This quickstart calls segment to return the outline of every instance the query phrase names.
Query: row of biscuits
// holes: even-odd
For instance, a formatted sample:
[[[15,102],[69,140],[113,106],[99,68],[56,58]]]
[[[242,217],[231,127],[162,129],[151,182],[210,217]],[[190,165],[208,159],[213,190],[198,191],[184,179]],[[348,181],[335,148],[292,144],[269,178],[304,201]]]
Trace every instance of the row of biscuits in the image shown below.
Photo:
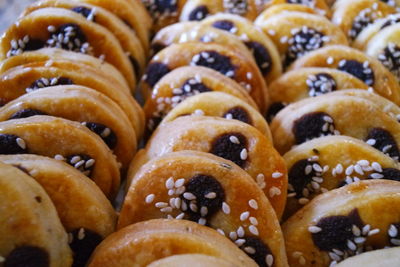
[[[132,96],[136,91],[137,78],[143,71],[147,60],[150,31],[152,22],[143,5],[135,1],[86,1],[42,0],[34,3],[25,9],[16,23],[9,27],[0,39],[0,99],[1,104],[0,137],[1,220],[0,266],[86,266],[93,251],[106,237],[115,231],[117,220],[117,213],[113,205],[145,129],[144,111]]]

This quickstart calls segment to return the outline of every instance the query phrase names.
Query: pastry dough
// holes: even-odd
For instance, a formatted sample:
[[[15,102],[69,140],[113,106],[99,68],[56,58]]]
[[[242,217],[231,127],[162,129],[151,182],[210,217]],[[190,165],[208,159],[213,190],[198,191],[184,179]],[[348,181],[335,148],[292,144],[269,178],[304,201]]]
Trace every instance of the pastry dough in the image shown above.
[[[72,260],[72,254],[68,244],[68,240],[67,235],[57,215],[56,210],[49,197],[39,184],[26,174],[16,168],[6,164],[0,163],[0,199],[1,203],[0,230],[1,237],[0,246],[0,257],[4,266],[48,266],[67,267],[71,266]]]
[[[234,263],[212,256],[205,255],[199,254],[182,254],[168,257],[155,261],[148,265],[148,267],[185,267],[190,265],[192,267],[201,267],[205,266],[212,267],[240,267]]]
[[[251,20],[255,19],[257,15],[257,11],[256,0],[216,0],[212,1],[204,0],[188,0],[184,6],[180,16],[180,21],[195,21],[201,20],[205,18],[209,15],[220,13],[228,13],[242,16]]]
[[[273,16],[265,20],[262,17],[256,18],[255,25],[261,28],[271,39],[279,51],[284,69],[288,67],[292,62],[310,52],[322,47],[336,44],[347,45],[347,39],[339,27],[330,22],[329,20],[322,16],[310,14],[302,12],[293,11],[291,12],[283,12]]]
[[[353,40],[357,38],[358,34],[368,25],[373,23],[377,19],[385,17],[390,14],[397,13],[395,8],[384,3],[384,1],[376,0],[355,0],[351,1],[345,0],[337,0],[332,8],[333,12],[332,18],[332,22],[340,27],[344,33],[348,36],[349,40]]]
[[[264,194],[255,181],[244,171],[237,166],[228,161],[204,152],[182,151],[168,154],[150,161],[143,166],[133,178],[123,205],[119,219],[118,228],[142,221],[160,218],[173,218],[190,220],[214,228],[221,234],[228,237],[261,266],[285,266],[286,262],[283,241],[278,220],[275,213]]]
[[[163,28],[167,26],[175,23],[179,21],[179,16],[181,12],[183,7],[188,0],[166,0],[162,1],[146,0],[140,0],[144,5],[151,16],[154,22],[152,30],[154,34]]]
[[[400,185],[399,181],[377,180],[369,180],[355,183],[320,195],[289,219],[283,226],[287,251],[290,265],[295,266],[326,266],[339,262],[348,257],[371,250],[398,245],[399,237],[399,223]]]
[[[389,248],[377,250],[369,252],[362,253],[362,254],[351,257],[339,263],[336,267],[371,267],[375,266],[386,267],[391,267],[400,265],[400,258],[398,257],[400,250],[400,248],[397,247],[393,248]]]
[[[266,9],[273,7],[276,5],[285,4],[291,5],[289,4],[303,5],[314,10],[317,14],[325,16],[329,18],[331,17],[331,11],[325,0],[270,0],[265,6]]]
[[[106,28],[116,36],[124,51],[128,56],[135,71],[136,76],[139,77],[144,70],[146,58],[145,57],[146,54],[136,34],[134,34],[128,26],[114,14],[109,11],[98,6],[66,0],[40,0],[27,7],[21,16],[25,16],[34,11],[41,8],[50,7],[62,8],[69,9],[84,16],[87,20],[92,21]]]
[[[135,153],[137,141],[135,131],[130,125],[128,118],[118,106],[114,102],[104,95],[88,88],[74,85],[68,86],[56,86],[33,91],[20,97],[0,108],[0,121],[5,121],[11,119],[23,118],[38,115],[48,115],[67,119],[80,122],[98,135],[117,156],[118,161],[122,163],[123,168],[127,168]]]
[[[318,195],[330,190],[364,179],[400,179],[400,167],[399,163],[362,141],[348,136],[326,136],[309,141],[298,146],[287,152],[284,156],[288,169],[289,183],[288,198],[284,217],[288,218],[312,199]]]
[[[295,70],[306,67],[323,67],[336,68],[342,71],[349,73],[363,81],[369,86],[373,87],[374,91],[397,104],[400,105],[400,88],[397,80],[378,60],[368,56],[358,50],[344,46],[328,46],[312,52],[293,63],[290,70]]]
[[[295,11],[307,13],[312,14],[317,14],[316,10],[306,5],[300,4],[293,4],[285,3],[283,4],[276,4],[271,6],[266,9],[265,9],[258,15],[257,19],[261,21],[267,20],[268,19],[275,15],[286,12],[290,12]]]
[[[271,130],[274,140],[275,147],[280,153],[284,153],[291,149],[294,144],[301,144],[309,140],[322,136],[340,134],[357,138],[365,141],[369,144],[389,155],[396,160],[399,160],[400,153],[398,149],[398,144],[400,140],[400,130],[398,121],[386,113],[379,105],[375,105],[374,102],[368,99],[349,95],[332,95],[328,94],[313,98],[305,99],[288,106],[278,113],[272,122],[271,126]]]
[[[201,26],[210,26],[227,31],[239,37],[248,48],[252,54],[261,72],[265,79],[267,84],[271,82],[281,75],[282,71],[282,66],[281,64],[278,50],[270,38],[263,33],[260,29],[254,26],[253,22],[237,15],[227,14],[218,14],[207,18],[201,22]]]
[[[157,129],[148,143],[146,147],[146,152],[141,155],[142,159],[133,161],[130,173],[134,173],[143,162],[160,156],[170,152],[185,150],[192,150],[208,152],[226,159],[231,160],[250,174],[263,190],[269,199],[279,218],[284,208],[286,198],[287,176],[285,164],[283,160],[273,147],[271,142],[268,138],[253,127],[245,123],[235,120],[229,120],[215,117],[197,116],[190,117],[186,116],[165,124]],[[131,183],[128,181],[127,186]],[[129,178],[133,177],[129,174]]]
[[[208,68],[196,66],[186,66],[184,67],[180,67],[167,74],[157,82],[152,91],[152,96],[147,99],[144,108],[147,120],[148,131],[153,131],[162,119],[168,114],[171,109],[187,98],[191,96],[209,91],[223,92],[234,96],[241,99],[254,108],[258,110],[258,108],[254,101],[245,90],[245,89],[233,80],[223,75],[218,72]]]
[[[35,116],[28,118],[4,121],[0,123],[1,145],[0,154],[36,154],[55,158],[59,160],[65,161],[91,178],[110,199],[114,197],[118,189],[120,181],[120,176],[117,162],[111,151],[101,139],[100,137],[79,123],[49,116]]]
[[[254,60],[231,47],[225,46],[219,44],[205,43],[197,43],[188,43],[174,44],[164,49],[154,56],[147,68],[146,73],[143,77],[141,85],[143,95],[148,96],[151,90],[161,78],[172,70],[182,66],[204,66],[215,70],[236,81],[246,89],[257,103],[261,111],[265,111],[269,104],[268,94],[264,80]]]
[[[122,267],[134,266],[143,267],[157,260],[174,255],[196,253],[217,257],[239,265],[253,267],[258,265],[225,237],[209,227],[205,227],[193,222],[182,220],[168,220],[156,219],[128,226],[111,235],[96,249],[88,266],[90,267],[97,266]]]
[[[0,155],[1,162],[15,166],[27,173],[37,181],[43,188],[49,196],[55,207],[62,223],[69,236],[69,243],[73,252],[74,260],[73,266],[84,266],[94,249],[105,237],[114,232],[117,216],[110,203],[97,186],[78,171],[68,165],[56,160],[45,157],[34,155]]]
[[[161,125],[182,116],[192,115],[193,116],[212,116],[238,120],[253,126],[266,136],[272,141],[271,131],[270,133],[269,127],[263,116],[253,107],[240,99],[226,93],[218,92],[206,92],[201,94],[190,97],[171,110],[161,123]]]

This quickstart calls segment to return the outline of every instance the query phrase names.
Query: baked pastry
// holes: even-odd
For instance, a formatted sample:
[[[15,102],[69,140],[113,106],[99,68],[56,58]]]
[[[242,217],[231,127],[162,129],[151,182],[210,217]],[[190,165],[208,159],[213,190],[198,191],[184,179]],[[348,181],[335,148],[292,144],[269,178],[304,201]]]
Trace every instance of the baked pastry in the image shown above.
[[[258,110],[258,108],[254,101],[245,90],[245,89],[233,80],[216,71],[205,67],[193,66],[186,66],[184,67],[180,67],[167,74],[156,83],[152,91],[152,96],[147,99],[144,108],[147,120],[147,130],[152,131],[156,128],[163,118],[168,114],[171,109],[189,97],[201,93],[212,91],[223,92],[234,96],[241,99],[254,108]]]
[[[331,266],[351,256],[387,246],[398,246],[399,213],[398,209],[400,184],[398,181],[378,180],[369,180],[355,183],[320,195],[293,216],[283,225],[286,247],[290,265],[295,266],[301,265],[308,266]]]
[[[387,267],[396,266],[400,265],[400,259],[398,255],[400,248],[395,247],[393,248],[389,248],[377,250],[372,251],[363,253],[349,258],[339,263],[336,267],[351,267],[372,266],[376,266]]]
[[[317,14],[325,16],[329,18],[331,17],[331,11],[325,0],[308,0],[304,1],[300,0],[271,0],[265,5],[265,9],[267,9],[276,5],[285,4],[292,4],[303,5],[310,8],[314,10]]]
[[[379,60],[398,80],[400,83],[400,57],[399,53],[400,49],[400,24],[397,24],[390,26],[383,29],[372,38],[371,39],[366,46],[365,49],[366,54],[370,56]]]
[[[279,50],[284,70],[297,59],[312,51],[322,47],[336,44],[347,45],[347,39],[339,27],[330,22],[328,19],[322,16],[310,14],[302,12],[293,11],[291,12],[283,12],[273,16],[265,20],[263,20],[262,16],[256,19],[255,25],[261,28],[271,39]]]
[[[201,267],[206,265],[209,267],[240,267],[236,265],[236,264],[223,259],[212,256],[205,255],[201,254],[183,254],[179,255],[171,256],[155,261],[148,265],[150,267],[184,267],[188,266],[197,267]]]
[[[0,199],[1,203],[0,230],[1,237],[0,256],[3,266],[55,266],[66,267],[71,266],[72,260],[71,250],[68,246],[68,240],[67,235],[59,219],[55,208],[47,194],[40,185],[25,173],[12,166],[0,163]]]
[[[313,98],[305,99],[292,104],[281,110],[274,119],[271,124],[271,130],[274,140],[274,144],[277,150],[282,154],[291,149],[293,145],[298,145],[315,138],[328,135],[338,135],[340,134],[353,137],[362,140],[389,155],[395,160],[399,160],[398,142],[400,141],[398,121],[389,115],[372,101],[367,99],[348,95],[343,96],[327,94]]]
[[[214,228],[221,234],[228,237],[239,247],[261,266],[282,266],[286,263],[283,240],[278,220],[272,208],[264,194],[255,181],[244,171],[237,166],[228,161],[207,153],[192,151],[182,151],[167,154],[146,163],[133,178],[122,207],[118,224],[118,229],[141,221],[160,218],[171,218],[190,220]]]
[[[196,253],[212,256],[243,266],[257,266],[257,264],[225,237],[212,229],[193,222],[182,220],[168,220],[156,219],[131,225],[120,230],[112,234],[98,246],[94,253],[88,266],[107,266],[112,267],[145,266],[157,260],[174,255]]]
[[[135,71],[136,76],[139,77],[144,70],[146,61],[145,55],[146,55],[141,43],[136,34],[120,19],[115,15],[109,11],[100,7],[84,3],[78,3],[73,1],[63,0],[39,0],[26,8],[21,16],[25,16],[38,9],[48,7],[53,7],[69,9],[85,17],[87,20],[92,21],[106,28],[115,35],[124,51],[128,56]]]
[[[171,110],[163,120],[160,125],[174,120],[179,117],[188,115],[197,116],[212,116],[238,120],[253,126],[266,136],[272,141],[271,131],[270,133],[269,127],[263,116],[253,107],[242,100],[226,93],[218,92],[206,92],[190,97]]]
[[[93,180],[97,184],[107,197],[113,198],[117,191],[119,186],[120,180],[119,168],[116,160],[112,153],[100,137],[78,122],[74,122],[59,118],[41,115],[23,119],[8,120],[0,123],[0,154],[36,154],[56,158],[54,159],[65,161]]]
[[[15,119],[24,118],[36,115],[49,115],[79,122],[98,135],[113,152],[117,156],[117,160],[122,163],[123,168],[128,168],[129,164],[133,157],[136,150],[136,134],[127,117],[119,107],[111,99],[100,93],[85,87],[70,85],[68,86],[56,86],[33,91],[20,97],[0,108],[0,121],[5,121],[11,119]]]
[[[227,31],[239,37],[251,52],[259,68],[267,83],[268,84],[280,76],[282,72],[282,68],[278,51],[273,42],[258,28],[254,26],[253,22],[237,15],[227,14],[218,14],[207,18],[201,22],[201,25],[210,26]]]
[[[81,3],[85,3],[100,7],[105,9],[111,12],[121,19],[125,24],[127,24],[138,37],[141,43],[147,56],[147,51],[149,51],[149,41],[152,29],[153,22],[151,17],[142,3],[138,0],[117,0],[113,1],[103,0],[75,0]]]
[[[357,78],[347,73],[337,70],[329,68],[302,68],[290,71],[289,71],[273,82],[268,88],[272,104],[271,104],[267,117],[270,122],[280,109],[278,107],[282,108],[287,105],[305,98],[318,96],[338,90],[353,88],[368,90],[369,86]]]
[[[0,155],[1,162],[12,165],[24,171],[37,181],[43,188],[49,196],[55,207],[60,218],[61,222],[68,234],[69,238],[68,242],[72,250],[74,262],[71,266],[85,266],[88,259],[95,248],[105,237],[114,232],[117,216],[110,203],[97,186],[78,171],[68,165],[56,160],[45,157],[34,155]]]
[[[284,217],[288,218],[305,205],[312,199],[318,195],[328,191],[360,180],[369,179],[388,179],[400,181],[400,165],[394,160],[361,140],[346,136],[325,136],[302,144],[292,149],[283,156],[286,162],[288,169],[289,185],[287,205],[286,205]]]
[[[156,130],[146,147],[146,152],[142,156],[144,159],[133,162],[130,173],[134,173],[143,162],[163,155],[170,152],[185,150],[192,150],[206,152],[222,157],[233,162],[250,174],[263,190],[269,199],[279,218],[284,208],[286,197],[287,176],[285,164],[283,160],[273,147],[271,142],[268,138],[253,127],[245,123],[235,120],[229,120],[215,117],[197,116],[185,116],[164,124]],[[131,183],[128,181],[127,186]]]
[[[363,52],[346,46],[328,46],[312,52],[293,63],[290,70],[295,70],[306,67],[322,67],[335,68],[351,74],[361,80],[369,86],[371,86],[375,92],[399,105],[400,103],[400,91],[397,79],[377,60],[364,54]]]
[[[201,0],[188,0],[184,6],[180,16],[180,21],[198,21],[203,19],[209,15],[220,13],[228,13],[242,16],[247,18],[251,20],[255,19],[258,13],[256,4],[256,0],[246,0],[242,1],[234,0],[217,0],[213,1]]]
[[[396,9],[379,0],[355,0],[351,1],[343,0],[337,0],[332,8],[333,12],[332,18],[332,22],[340,27],[344,33],[348,36],[349,40],[353,40],[357,38],[358,34],[367,26],[372,23],[377,19],[385,17],[390,14],[396,13]]]
[[[318,14],[316,10],[306,5],[299,3],[293,4],[295,3],[283,3],[279,4],[276,4],[262,10],[260,14],[258,15],[257,19],[263,21],[270,18],[271,17],[284,12],[290,12],[295,11],[307,13],[312,14]]]
[[[254,60],[231,47],[210,43],[194,43],[186,43],[174,44],[164,49],[154,56],[148,66],[145,74],[142,79],[141,87],[144,95],[149,96],[151,90],[160,79],[172,70],[182,66],[204,66],[215,70],[236,81],[247,90],[259,107],[261,111],[265,111],[269,103],[268,94],[264,80]]]
[[[131,95],[127,87],[110,75],[114,72],[110,71],[108,75],[104,73],[109,69],[105,67],[97,69],[97,64],[90,65],[78,62],[73,58],[69,61],[68,55],[78,55],[75,53],[52,49],[49,55],[42,54],[42,50],[35,52],[27,52],[4,61],[0,68],[0,72],[6,70],[0,76],[0,86],[8,90],[0,90],[0,103],[3,105],[27,92],[51,85],[69,84],[73,84],[85,86],[104,94],[118,104],[128,117],[131,124],[135,129],[138,139],[140,139],[144,130],[145,119],[143,110]],[[61,58],[57,52],[60,52]],[[115,70],[113,67],[109,70]],[[99,64],[98,66],[104,66]],[[52,51],[55,55],[53,56]]]
[[[87,19],[79,14],[69,10],[60,8],[42,8],[31,13],[19,19],[18,22],[9,27],[0,39],[0,60],[20,54],[26,51],[36,50],[45,47],[54,47],[95,56],[115,66],[124,76],[124,77],[133,90],[137,82],[133,67],[118,41],[114,35],[106,29]]]
[[[400,14],[396,13],[397,14],[390,14],[384,18],[379,19],[375,20],[372,24],[370,24],[362,30],[354,41],[352,45],[355,49],[356,48],[360,50],[363,50],[370,40],[372,38],[378,33],[385,28],[394,24],[396,24],[400,22]]]

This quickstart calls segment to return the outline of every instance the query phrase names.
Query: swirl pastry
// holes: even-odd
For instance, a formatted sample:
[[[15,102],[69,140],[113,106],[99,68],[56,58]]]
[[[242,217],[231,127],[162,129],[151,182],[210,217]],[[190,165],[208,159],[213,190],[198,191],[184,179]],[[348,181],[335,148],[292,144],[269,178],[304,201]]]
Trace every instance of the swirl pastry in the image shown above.
[[[384,3],[384,1],[376,0],[355,0],[351,1],[343,0],[337,0],[334,5],[333,8],[332,22],[340,27],[342,30],[350,40],[356,39],[359,33],[367,26],[372,23],[376,20],[387,16],[396,12],[395,8]]]
[[[146,73],[143,77],[141,85],[144,96],[150,95],[150,91],[160,79],[172,70],[182,66],[203,66],[215,70],[236,81],[248,91],[262,111],[265,111],[269,103],[268,94],[264,80],[254,60],[246,55],[230,47],[218,44],[206,43],[183,43],[179,44],[174,44],[164,49],[154,56],[147,68]]]
[[[400,165],[391,158],[362,141],[351,137],[343,136],[325,136],[302,144],[287,152],[284,156],[288,169],[289,183],[288,198],[285,213],[285,218],[289,217],[306,204],[317,195],[353,182],[366,179],[387,179],[400,181]]]
[[[117,104],[104,95],[88,88],[71,85],[69,86],[61,86],[51,87],[31,92],[20,97],[0,108],[0,121],[5,121],[11,119],[15,119],[24,118],[36,115],[48,115],[67,119],[80,122],[89,129],[98,135],[117,156],[118,161],[122,163],[123,168],[127,168],[134,155],[136,148],[136,135],[127,117]]]
[[[258,108],[254,101],[245,90],[245,89],[233,80],[216,71],[205,67],[191,66],[187,66],[185,67],[180,67],[167,74],[156,83],[152,92],[152,97],[147,99],[145,104],[144,109],[148,123],[148,130],[153,131],[162,119],[168,114],[171,109],[189,97],[202,93],[212,91],[223,92],[239,98],[256,109]]]
[[[182,116],[192,115],[195,116],[212,116],[238,120],[253,126],[266,136],[267,136],[269,140],[273,140],[267,123],[261,114],[254,108],[241,99],[225,93],[219,92],[206,92],[189,98],[184,101],[171,110],[161,123],[161,125]]]
[[[273,82],[268,88],[272,103],[266,117],[271,121],[276,114],[281,109],[287,105],[305,98],[318,96],[338,90],[353,88],[368,90],[369,86],[357,78],[347,73],[338,70],[327,68],[302,68],[290,71],[289,71]]]
[[[209,267],[239,267],[233,263],[223,259],[212,256],[205,255],[199,254],[182,254],[168,257],[155,261],[148,265],[150,267],[187,267],[185,266],[200,267],[206,265]]]
[[[95,251],[88,266],[107,266],[112,267],[145,266],[157,260],[174,255],[197,253],[199,254],[213,256],[241,266],[257,266],[257,264],[225,237],[214,230],[190,221],[180,220],[168,220],[156,219],[128,226],[112,234],[101,243]]]
[[[305,6],[314,10],[317,14],[325,16],[329,18],[331,17],[331,11],[325,0],[271,0],[265,5],[265,9],[267,9],[276,5],[284,4],[288,4],[288,5],[292,4],[301,5]]]
[[[378,60],[368,56],[362,52],[358,50],[344,46],[328,46],[312,52],[293,63],[290,70],[295,70],[306,67],[323,67],[334,68],[349,73],[361,80],[367,85],[372,87],[376,93],[398,104],[400,103],[400,88],[397,80]]]
[[[288,106],[278,113],[272,122],[271,129],[274,140],[275,147],[280,153],[284,153],[291,149],[293,145],[298,145],[315,138],[328,135],[337,135],[341,134],[363,140],[372,146],[389,155],[395,160],[399,160],[399,152],[397,143],[399,142],[399,125],[398,121],[389,115],[372,101],[364,98],[347,95],[332,95],[329,94],[310,99],[305,99]]]
[[[154,33],[156,33],[163,28],[167,26],[175,23],[179,21],[179,16],[181,12],[183,7],[188,0],[166,0],[162,1],[146,0],[140,0],[144,5],[151,16],[153,20],[153,27],[152,29]]]
[[[135,161],[131,167],[131,174],[141,165],[143,161],[155,158],[170,152],[185,150],[192,150],[206,152],[222,157],[233,162],[248,172],[264,191],[279,217],[281,216],[285,204],[287,180],[286,168],[283,160],[273,147],[271,142],[268,138],[253,127],[245,123],[235,120],[229,120],[215,117],[197,116],[185,116],[164,124],[156,130],[146,147],[146,151],[142,156],[142,160]]]
[[[255,25],[261,28],[271,39],[279,51],[282,61],[283,67],[286,68],[294,61],[310,52],[322,47],[336,44],[347,45],[347,41],[346,37],[339,28],[324,17],[306,13],[292,11],[294,12],[283,12],[264,20],[261,17],[255,20]]]
[[[201,20],[205,18],[209,15],[220,13],[226,13],[238,15],[253,20],[257,17],[257,12],[256,0],[217,0],[213,1],[201,0],[187,0],[187,1],[182,10],[180,17],[180,21],[197,21]]]
[[[41,0],[34,3],[30,6],[26,8],[22,15],[25,16],[34,11],[41,8],[52,7],[69,9],[83,16],[88,20],[100,25],[107,29],[115,35],[124,51],[128,56],[135,71],[136,76],[140,76],[144,70],[145,64],[145,53],[141,43],[137,36],[131,30],[126,24],[115,15],[107,10],[100,7],[84,3],[73,2],[66,0]]]
[[[398,246],[399,219],[400,183],[396,181],[380,180],[369,180],[355,183],[320,195],[293,216],[283,225],[286,247],[290,264],[294,266],[331,266],[347,258],[364,252],[389,246]]]
[[[0,39],[0,60],[20,54],[26,51],[30,51],[39,49],[45,47],[54,47],[66,50],[95,56],[115,66],[124,76],[133,90],[136,83],[136,77],[132,65],[115,36],[105,28],[87,19],[81,15],[70,10],[59,8],[42,8],[31,13],[21,18],[7,30]]]
[[[400,248],[394,247],[395,248],[390,248],[375,250],[370,252],[366,252],[349,258],[339,263],[336,267],[357,267],[368,266],[368,265],[372,266],[376,266],[387,267],[396,266],[400,265],[400,259],[397,254],[400,252]]]
[[[45,157],[34,155],[0,155],[0,161],[7,164],[13,165],[27,173],[37,181],[43,188],[49,196],[55,207],[62,223],[69,236],[69,244],[73,252],[73,257],[74,261],[72,267],[84,266],[94,249],[103,239],[114,231],[116,222],[116,214],[110,203],[97,186],[78,171],[71,167],[59,161]]]
[[[96,133],[95,134],[86,127],[77,122],[42,115],[23,119],[8,120],[0,123],[0,154],[36,154],[56,158],[54,159],[65,161],[93,180],[97,184],[107,197],[112,198],[116,193],[119,187],[120,177],[117,161],[107,146]]]
[[[173,218],[190,220],[214,228],[221,234],[228,237],[239,247],[261,266],[271,266],[275,261],[275,266],[285,266],[285,257],[283,239],[281,235],[279,223],[273,210],[264,194],[255,181],[244,171],[237,166],[228,161],[207,153],[191,151],[183,151],[168,154],[150,161],[142,167],[133,178],[124,202],[119,219],[118,228],[142,221],[160,218]]]
[[[251,52],[259,68],[267,83],[268,84],[281,75],[282,71],[282,68],[278,51],[274,44],[261,30],[254,26],[253,22],[239,16],[230,14],[218,14],[207,18],[201,22],[201,25],[210,26],[227,31],[239,37]]]
[[[0,232],[2,237],[0,247],[0,257],[2,266],[38,266],[42,267],[51,266],[67,267],[72,265],[72,254],[68,244],[68,240],[67,235],[57,215],[57,212],[49,197],[40,185],[25,173],[12,166],[0,163],[0,202],[1,200]]]

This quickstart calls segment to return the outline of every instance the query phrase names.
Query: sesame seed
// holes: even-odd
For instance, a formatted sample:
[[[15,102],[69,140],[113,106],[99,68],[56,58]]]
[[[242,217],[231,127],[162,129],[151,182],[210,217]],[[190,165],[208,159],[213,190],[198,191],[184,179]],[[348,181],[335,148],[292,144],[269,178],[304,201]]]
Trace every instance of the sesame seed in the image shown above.
[[[277,179],[282,177],[283,175],[283,174],[279,172],[276,172],[272,173],[272,178]]]
[[[155,195],[154,194],[150,194],[146,196],[145,201],[148,205],[149,204],[153,202],[155,197]]]
[[[210,199],[215,199],[217,196],[218,195],[214,192],[209,192],[211,193],[207,193],[205,196],[205,198]]]
[[[250,232],[254,235],[258,236],[259,234],[258,228],[254,225],[250,225],[248,229],[249,229]]]
[[[184,218],[185,214],[186,213],[181,213],[175,217],[175,219],[180,220]]]
[[[62,155],[58,154],[54,156],[54,159],[57,160],[64,161],[65,159]]]
[[[84,162],[86,161],[82,160],[80,161],[74,165],[74,168],[78,169],[86,163]]]
[[[247,211],[245,212],[243,212],[240,216],[240,220],[243,221],[247,220],[249,217],[250,213]]]
[[[379,173],[373,173],[369,176],[371,176],[371,178],[376,179],[380,179],[384,178],[384,175],[383,175]]]
[[[243,249],[246,253],[251,254],[255,254],[256,252],[256,250],[252,247],[246,247]]]
[[[202,217],[205,217],[208,213],[208,208],[206,206],[202,206],[200,210],[200,213]]]
[[[175,194],[175,190],[173,189],[169,189],[168,192],[168,196],[173,196]]]
[[[225,202],[223,202],[222,207],[223,212],[226,214],[230,214],[230,206]]]
[[[193,202],[191,202],[189,206],[190,208],[193,212],[197,212],[198,210],[198,209],[197,205]]]
[[[160,211],[164,213],[168,213],[172,212],[173,208],[172,210],[172,207],[164,207],[166,208],[161,208]]]
[[[312,233],[318,233],[322,231],[323,230],[319,227],[315,226],[310,226],[308,229],[309,232]]]
[[[379,233],[380,231],[380,229],[372,229],[374,230],[369,231],[368,236],[371,236]]]
[[[81,159],[81,157],[79,156],[76,156],[72,157],[73,158],[69,161],[73,164],[74,164],[80,161]]]
[[[235,232],[230,232],[229,234],[229,238],[234,241],[235,240],[237,239],[237,233]]]
[[[184,198],[188,200],[195,200],[196,198],[197,197],[193,194],[189,192],[185,192],[183,195]]]
[[[328,57],[327,60],[327,64],[329,64],[329,65],[334,63],[334,59],[332,57]]]
[[[246,240],[245,242],[245,239],[237,239],[235,242],[235,244],[239,247],[245,244]]]
[[[242,149],[242,151],[240,152],[240,156],[241,160],[246,160],[248,157],[248,153],[246,148]]]
[[[90,160],[86,161],[85,166],[86,169],[88,169],[92,167],[95,163],[95,160],[93,159],[88,159]]]
[[[313,167],[311,165],[307,165],[305,168],[305,174],[308,175],[312,172]]]
[[[252,199],[251,198],[248,203],[250,207],[256,210],[258,209],[258,204],[256,200]]]
[[[299,204],[304,205],[308,203],[309,201],[309,199],[305,198],[301,198],[298,200]]]
[[[83,240],[85,237],[85,229],[84,228],[80,228],[78,232],[78,236],[77,236],[79,240]]]
[[[361,244],[365,243],[366,239],[365,237],[356,237],[354,240],[355,243],[357,244]]]
[[[341,259],[337,254],[333,252],[329,252],[328,254],[331,259],[335,261],[340,261]]]
[[[240,144],[240,143],[239,139],[235,136],[230,136],[229,139],[232,143],[236,144]]]
[[[353,241],[349,240],[347,240],[347,247],[351,250],[356,251],[357,250],[357,246],[355,245]]]
[[[222,235],[225,236],[225,232],[221,229],[218,228],[217,231],[218,232]]]
[[[237,229],[237,233],[238,237],[242,238],[243,236],[244,238],[245,232],[242,226],[241,226]]]
[[[360,236],[361,234],[361,230],[355,225],[353,225],[352,228],[352,233],[356,236]]]
[[[26,145],[25,141],[21,138],[17,138],[16,141],[17,144],[20,148],[25,149],[26,149]]]
[[[390,241],[393,245],[398,246],[400,246],[400,239],[390,239]]]
[[[173,188],[175,184],[173,177],[170,177],[165,183],[166,188],[169,189],[173,189]]]
[[[269,195],[271,198],[275,196],[281,195],[281,190],[278,188],[274,186],[272,187],[271,187],[269,191]]]
[[[168,206],[168,203],[164,202],[157,202],[155,205],[156,208],[164,208]]]
[[[274,261],[273,255],[269,254],[266,256],[266,257],[265,261],[268,267],[271,267],[273,265]]]
[[[388,233],[390,237],[396,237],[398,234],[398,230],[392,223],[389,228]]]
[[[225,116],[225,118],[230,120],[233,119],[233,115],[231,113],[227,113]]]
[[[340,250],[336,249],[332,249],[332,251],[336,254],[340,256],[345,255],[343,254],[345,253]]]
[[[354,166],[352,165],[351,165],[347,167],[345,171],[346,176],[347,175],[351,175],[352,174],[354,170]]]
[[[179,179],[175,182],[174,186],[175,184],[175,188],[179,188],[184,185],[185,181],[185,179],[183,178]]]
[[[206,219],[202,218],[201,217],[198,221],[199,224],[201,225],[205,225],[206,223]]]
[[[364,173],[361,166],[357,164],[354,166],[354,170],[357,171],[355,172],[361,175],[365,174]]]
[[[258,220],[254,217],[250,217],[249,219],[250,223],[254,225],[258,225]]]

